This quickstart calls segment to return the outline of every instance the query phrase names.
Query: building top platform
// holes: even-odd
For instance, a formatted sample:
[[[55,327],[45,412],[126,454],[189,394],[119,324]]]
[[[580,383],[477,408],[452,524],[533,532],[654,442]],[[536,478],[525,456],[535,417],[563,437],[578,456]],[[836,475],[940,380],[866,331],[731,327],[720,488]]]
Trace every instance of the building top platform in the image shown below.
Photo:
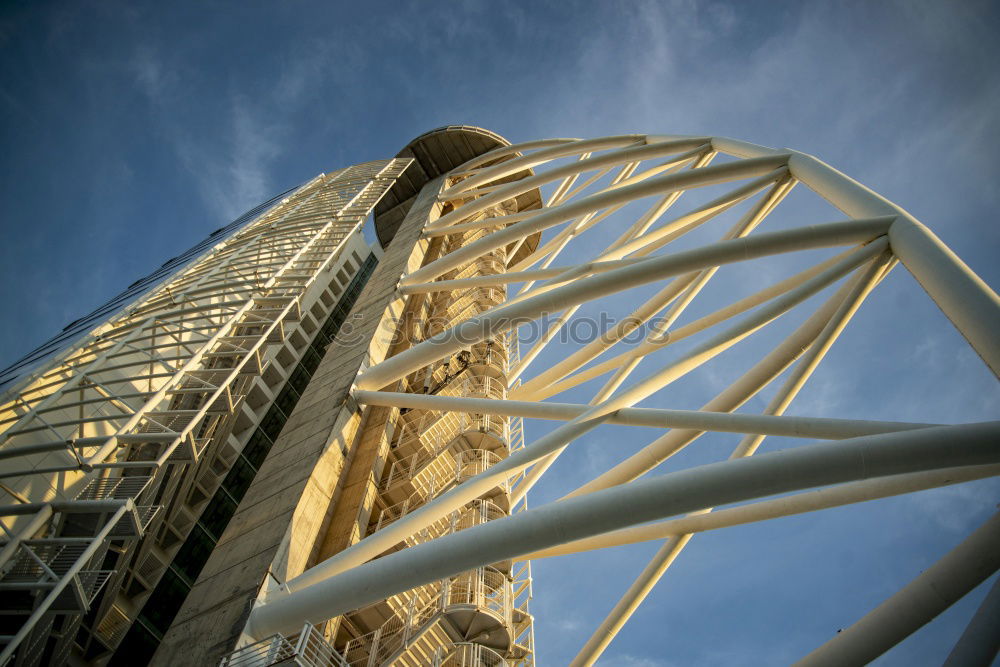
[[[374,212],[376,232],[382,246],[387,247],[416,197],[426,183],[474,158],[497,148],[512,145],[505,138],[486,129],[464,125],[451,125],[438,128],[422,134],[408,143],[395,157],[413,157],[414,162],[400,177],[376,207]],[[517,196],[518,210],[527,210],[541,206],[541,196],[538,188]],[[538,235],[534,235],[519,251],[519,255],[533,251],[538,244]],[[531,174],[531,170],[526,170],[496,181],[499,183],[510,182]],[[503,159],[511,159],[515,154]]]

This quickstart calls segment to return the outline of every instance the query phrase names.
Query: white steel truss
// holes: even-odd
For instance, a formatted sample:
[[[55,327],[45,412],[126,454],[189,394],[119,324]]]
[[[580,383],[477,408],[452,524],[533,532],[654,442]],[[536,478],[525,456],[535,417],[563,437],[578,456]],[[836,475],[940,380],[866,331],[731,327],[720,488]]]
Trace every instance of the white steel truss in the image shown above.
[[[0,637],[0,666],[17,654],[18,665],[33,665],[42,659],[54,621],[62,638],[50,660],[60,665],[71,648],[78,624],[103,586],[113,587],[98,610],[96,627],[106,646],[113,649],[139,610],[117,601],[113,593],[137,577],[148,592],[167,566],[154,553],[168,538],[175,548],[193,524],[187,507],[194,487],[209,478],[217,485],[234,461],[231,432],[249,392],[268,390],[255,380],[289,336],[302,336],[301,321],[314,318],[305,310],[322,298],[333,304],[328,285],[350,260],[345,249],[379,200],[411,161],[391,158],[319,175],[184,267],[7,392],[0,407],[0,482],[8,500],[0,509],[6,539],[0,559],[0,591],[22,593],[22,600],[6,597],[5,614],[24,619],[15,633]],[[109,548],[120,554],[114,572],[99,569]],[[142,540],[157,511],[163,527],[156,538]]]
[[[499,148],[454,169],[437,195],[446,212],[424,225],[424,239],[463,237],[465,242],[401,278],[398,292],[405,297],[476,292],[479,304],[492,300],[477,291],[517,285],[482,309],[450,312],[450,326],[362,371],[353,394],[361,404],[447,415],[478,414],[561,420],[558,428],[451,484],[425,482],[419,503],[393,510],[362,540],[269,592],[252,613],[246,631],[257,650],[316,622],[504,560],[545,557],[654,539],[664,539],[662,547],[576,657],[575,665],[592,665],[696,532],[993,476],[1000,465],[1000,423],[945,425],[784,416],[785,411],[874,288],[900,263],[914,277],[995,374],[1000,370],[1000,298],[927,229],[903,210],[813,157],[724,138],[629,135],[590,140],[552,139]],[[991,574],[1000,564],[997,521],[993,520],[916,582],[806,659],[805,664],[846,664],[880,655]],[[574,440],[601,424],[644,425],[657,430],[652,442],[557,502],[466,527],[463,531],[437,530],[500,484],[510,488],[510,503],[517,504]],[[696,412],[634,407],[780,319],[789,320],[819,293],[823,300],[744,373]],[[455,356],[554,314],[532,349],[511,356],[501,394],[405,392],[398,388]],[[721,268],[740,262],[794,255],[809,259],[797,274],[693,319],[684,315]],[[544,354],[558,330],[572,325],[578,309],[634,289],[652,293],[602,336],[566,354]],[[704,434],[713,431],[744,433],[729,460],[655,477],[646,474]],[[794,226],[758,232],[800,184],[837,208],[844,219],[798,220]],[[465,271],[504,248],[510,258],[539,232],[543,241],[501,271]],[[768,434],[831,440],[756,457],[752,456]],[[507,202],[538,187],[550,191],[541,209],[503,214]],[[588,405],[543,401],[598,378],[601,382]],[[442,479],[424,459],[400,461],[401,479]],[[734,412],[770,385],[777,388],[761,416]],[[707,245],[690,242],[729,217],[732,221]],[[557,266],[557,257],[576,246],[588,258]],[[928,584],[948,589],[947,599],[926,603]],[[614,223],[610,241],[579,241]],[[892,610],[909,607],[919,609],[901,626]],[[751,500],[755,503],[712,513],[712,507]],[[766,496],[829,487],[769,501]],[[517,181],[507,178],[528,168],[534,171]],[[838,253],[815,258],[831,247]]]

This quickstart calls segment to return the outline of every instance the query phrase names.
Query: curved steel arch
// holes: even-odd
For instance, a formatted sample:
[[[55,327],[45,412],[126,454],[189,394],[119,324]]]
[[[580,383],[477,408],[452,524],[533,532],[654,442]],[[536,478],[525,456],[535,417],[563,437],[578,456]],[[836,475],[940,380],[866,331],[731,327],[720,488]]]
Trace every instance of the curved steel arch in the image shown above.
[[[424,225],[425,239],[471,229],[493,230],[488,235],[401,277],[398,293],[408,295],[523,282],[520,292],[508,301],[364,370],[357,378],[354,395],[362,404],[555,418],[566,422],[514,455],[291,580],[267,596],[252,612],[247,630],[254,637],[296,629],[304,620],[335,616],[354,607],[428,581],[508,557],[548,556],[665,537],[661,549],[573,662],[591,665],[697,530],[757,520],[995,475],[1000,461],[1000,424],[942,426],[894,423],[879,435],[863,435],[828,445],[814,445],[744,461],[781,422],[805,435],[822,420],[781,416],[867,296],[898,262],[908,269],[995,374],[1000,370],[1000,298],[936,237],[908,213],[812,156],[789,150],[776,150],[727,138],[627,135],[587,140],[551,139],[500,147],[457,168],[448,175],[437,198],[454,209]],[[518,501],[573,440],[599,424],[628,421],[631,407],[838,281],[842,285],[789,336],[698,412],[662,416],[665,432],[646,447],[560,501],[371,561],[397,542],[477,497],[484,490],[527,470],[512,495]],[[511,376],[511,401],[427,396],[384,391],[409,373],[551,311],[562,313]],[[675,330],[670,328],[725,263],[835,245],[847,251]],[[674,278],[606,339],[587,345],[518,386],[513,383],[580,305],[639,285],[663,281]],[[746,434],[726,463],[633,482],[705,432],[734,429]],[[799,182],[847,215],[846,220],[768,233],[753,233]],[[653,203],[610,244],[585,261],[554,267],[552,263],[568,244],[627,205],[651,199]],[[448,277],[483,254],[548,229],[555,235],[504,275],[459,279]],[[637,383],[622,388],[631,372],[652,352],[741,315],[736,323]],[[669,244],[741,204],[750,207],[717,243],[673,253]],[[727,425],[730,413],[792,368],[763,414],[774,423]],[[555,188],[538,211],[482,218],[494,206],[540,185]],[[917,624],[902,631],[868,622],[864,641],[877,656],[942,610],[927,608]],[[958,597],[996,569],[997,521],[993,521],[965,552],[994,551],[988,563],[958,587]],[[609,372],[611,376],[588,406],[536,403]],[[721,183],[732,190],[663,223],[684,192]],[[661,313],[667,314],[640,345],[587,367],[640,325]],[[825,491],[708,514],[714,505],[837,483]],[[823,661],[853,654],[862,633],[850,628],[823,649]],[[969,553],[942,566],[939,576],[957,581]],[[778,469],[800,473],[796,480],[779,489],[768,481]],[[490,185],[526,167],[536,174],[514,183]],[[916,599],[905,591],[887,603],[898,609]],[[689,511],[690,518],[647,523]],[[865,429],[865,423],[843,420],[846,427]],[[731,159],[711,166],[719,154]]]

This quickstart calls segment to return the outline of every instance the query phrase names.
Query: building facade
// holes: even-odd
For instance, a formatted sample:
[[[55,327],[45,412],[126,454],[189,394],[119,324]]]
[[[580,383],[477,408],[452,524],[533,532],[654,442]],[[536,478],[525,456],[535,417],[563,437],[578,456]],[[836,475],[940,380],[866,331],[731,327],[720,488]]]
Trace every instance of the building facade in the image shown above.
[[[449,415],[424,411],[346,409],[347,370],[329,372],[365,346],[362,323],[395,306],[387,300],[404,263],[439,254],[484,233],[460,234],[438,243],[394,249],[380,269],[381,248],[367,245],[360,228],[374,211],[381,242],[388,247],[424,186],[448,168],[507,142],[491,133],[473,128],[446,128],[417,139],[396,157],[322,175],[258,207],[163,267],[3,372],[3,517],[8,536],[3,555],[5,664],[121,664],[214,662],[234,647],[239,634],[230,612],[241,615],[266,578],[304,566],[362,538],[523,445],[518,421],[489,415]],[[530,575],[527,564],[507,562],[406,592],[338,619],[325,630],[347,655],[397,659],[404,634],[414,664],[447,659],[448,648],[470,637],[481,644],[453,649],[531,660]],[[505,336],[415,377],[413,390],[504,398],[510,348]],[[491,288],[461,295],[442,294],[412,306],[395,336],[424,336],[503,301],[505,291]],[[412,541],[417,542],[511,513],[507,487],[502,486]],[[504,272],[508,257],[498,250],[462,274]],[[235,567],[244,586],[217,590]],[[344,341],[333,342],[346,321]]]

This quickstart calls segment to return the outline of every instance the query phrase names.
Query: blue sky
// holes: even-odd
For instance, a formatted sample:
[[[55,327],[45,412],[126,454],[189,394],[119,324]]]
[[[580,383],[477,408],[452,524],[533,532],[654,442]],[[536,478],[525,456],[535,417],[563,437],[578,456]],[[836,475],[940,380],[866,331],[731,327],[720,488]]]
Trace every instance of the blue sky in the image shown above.
[[[998,209],[1000,13],[989,2],[607,2],[305,3],[6,3],[0,11],[0,196],[1,367],[257,202],[326,170],[395,154],[409,139],[433,127],[453,123],[485,126],[516,142],[550,136],[596,136],[626,132],[725,135],[816,155],[906,208],[929,226],[992,286],[1000,285]],[[607,653],[606,665],[774,664],[788,662],[860,616],[937,559],[992,513],[1000,488],[992,481],[879,503],[697,537]],[[955,422],[989,419],[997,413],[998,388],[912,279],[899,268],[848,330],[806,392],[793,404],[800,414]],[[539,563],[535,566],[537,635],[541,664],[564,664],[656,548],[655,544]],[[598,430],[584,438],[537,494],[537,502],[558,496],[621,457],[621,442]],[[982,589],[884,658],[883,664],[939,664],[974,608]],[[689,456],[722,457],[733,442],[712,440]],[[669,404],[695,408],[695,388]],[[650,437],[637,432],[626,444],[643,445]]]

